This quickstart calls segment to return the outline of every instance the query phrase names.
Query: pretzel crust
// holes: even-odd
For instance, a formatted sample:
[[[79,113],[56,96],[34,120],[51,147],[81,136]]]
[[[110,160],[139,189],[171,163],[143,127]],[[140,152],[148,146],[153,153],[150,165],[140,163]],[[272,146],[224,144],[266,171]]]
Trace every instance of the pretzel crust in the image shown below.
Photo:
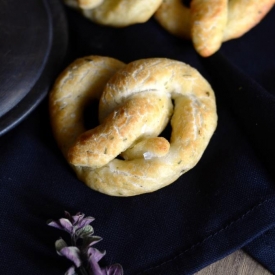
[[[77,2],[78,6],[82,9],[91,9],[96,7],[100,5],[105,0],[77,0]]]
[[[138,23],[143,23],[150,19],[154,13],[158,8],[163,0],[63,0],[67,5],[73,8],[79,9],[83,16],[94,22],[99,24],[104,25],[115,27],[123,27]]]
[[[275,2],[274,0],[211,0],[207,1],[201,0],[191,0],[190,9],[185,7],[180,0],[163,0],[163,2],[155,14],[155,18],[160,24],[164,28],[169,32],[176,36],[187,39],[191,39],[197,52],[204,57],[208,57],[217,51],[221,46],[223,42],[239,37],[243,35],[259,23],[272,8]]]
[[[210,85],[195,69],[184,63],[170,59],[156,58],[137,60],[126,65],[119,61],[108,57],[90,56],[77,60],[67,67],[56,81],[50,94],[49,105],[53,132],[58,144],[67,160],[75,171],[79,179],[86,183],[90,188],[112,196],[132,196],[145,193],[152,192],[170,184],[196,165],[206,148],[215,130],[217,123],[216,103],[214,93]],[[86,132],[83,125],[83,111],[85,104],[93,98],[100,98],[99,111],[100,125]],[[171,117],[172,131],[170,141],[158,136],[166,126]],[[125,160],[115,158],[123,152]]]

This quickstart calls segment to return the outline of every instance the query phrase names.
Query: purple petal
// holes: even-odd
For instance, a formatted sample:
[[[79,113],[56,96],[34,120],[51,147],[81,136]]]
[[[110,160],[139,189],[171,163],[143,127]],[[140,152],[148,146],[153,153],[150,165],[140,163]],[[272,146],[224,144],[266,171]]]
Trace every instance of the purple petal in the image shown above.
[[[123,275],[123,269],[121,265],[119,264],[114,264],[106,268],[106,275]]]
[[[94,245],[95,244],[101,241],[102,239],[102,238],[97,236],[93,236],[91,237],[87,237],[83,239],[83,243],[81,249],[82,252],[84,253],[88,253],[88,249]]]
[[[104,251],[102,252],[93,247],[90,247],[88,250],[88,252],[89,258],[93,258],[94,260],[98,262],[105,256],[106,252],[107,251]]]
[[[85,215],[83,213],[79,212],[75,215],[73,216],[72,217],[72,222],[75,226],[76,225],[80,222],[81,222]]]
[[[73,266],[71,267],[66,271],[65,275],[76,275],[77,274],[75,270],[75,267]]]
[[[59,253],[64,256],[68,259],[72,261],[75,265],[77,267],[79,267],[82,263],[80,256],[80,250],[76,247],[70,246],[72,247],[65,247],[60,250]]]
[[[98,263],[95,258],[94,258],[92,254],[91,256],[88,257],[89,269],[89,275],[106,275],[106,273],[104,273],[104,272],[100,267]]]
[[[74,232],[73,231],[73,228],[72,224],[68,219],[62,218],[58,220],[63,229],[64,230],[70,233]]]
[[[83,219],[78,223],[78,227],[79,229],[84,227],[85,226],[89,224],[96,219],[92,217],[86,217]]]
[[[72,216],[69,212],[65,211],[65,216],[73,225],[77,224],[80,220],[82,220],[85,215],[83,213],[79,212],[76,215]]]
[[[62,230],[64,230],[63,226],[60,225],[60,223],[52,220],[48,220],[50,221],[47,221],[47,225],[51,226],[52,227]]]

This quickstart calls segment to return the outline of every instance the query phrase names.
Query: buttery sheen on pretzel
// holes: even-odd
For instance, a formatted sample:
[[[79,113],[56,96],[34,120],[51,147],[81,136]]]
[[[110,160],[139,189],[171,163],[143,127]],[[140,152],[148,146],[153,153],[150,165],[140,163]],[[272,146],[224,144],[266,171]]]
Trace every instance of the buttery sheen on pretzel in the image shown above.
[[[82,15],[94,22],[99,24],[104,25],[115,27],[123,27],[138,23],[143,23],[150,19],[154,13],[158,8],[163,0],[63,0],[67,5],[73,8],[79,9]]]
[[[54,135],[65,157],[75,171],[79,179],[86,183],[90,188],[109,195],[118,196],[132,196],[144,193],[152,192],[170,184],[196,165],[205,150],[216,127],[217,121],[216,105],[214,92],[208,82],[201,76],[197,70],[182,62],[164,58],[153,58],[137,60],[126,65],[114,58],[95,56],[89,56],[75,60],[59,77],[50,94],[50,109],[51,121]],[[83,116],[83,110],[91,99],[100,99],[99,106],[99,117],[100,125],[90,130],[84,129]],[[159,137],[171,118],[172,133],[169,141],[163,137]]]
[[[174,35],[180,37],[187,39],[191,39],[197,52],[204,57],[208,57],[217,51],[223,42],[242,36],[261,21],[274,5],[275,1],[273,0],[210,0],[206,1],[202,0],[191,0],[190,9],[183,5],[182,0],[163,0],[163,2],[155,14],[155,19],[168,31]]]

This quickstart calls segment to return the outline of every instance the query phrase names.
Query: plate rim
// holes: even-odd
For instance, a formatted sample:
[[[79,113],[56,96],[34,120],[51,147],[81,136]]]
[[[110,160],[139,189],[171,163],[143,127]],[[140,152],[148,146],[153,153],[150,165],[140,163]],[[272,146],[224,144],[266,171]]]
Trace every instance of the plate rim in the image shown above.
[[[0,118],[0,137],[14,128],[28,116],[41,102],[47,95],[50,87],[59,72],[67,54],[68,46],[68,26],[64,8],[60,1],[52,0],[42,0],[49,18],[49,27],[51,34],[50,49],[45,61],[44,67],[38,79],[32,88],[21,101],[10,110],[2,116]]]

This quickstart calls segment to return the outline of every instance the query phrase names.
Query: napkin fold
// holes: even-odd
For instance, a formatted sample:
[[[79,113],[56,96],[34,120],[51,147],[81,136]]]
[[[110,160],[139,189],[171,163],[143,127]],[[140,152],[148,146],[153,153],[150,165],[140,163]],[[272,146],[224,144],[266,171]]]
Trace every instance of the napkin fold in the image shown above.
[[[267,169],[274,182],[275,175],[274,172],[275,148],[274,144],[275,136],[275,84],[273,90],[268,91],[252,78],[245,74],[241,69],[234,65],[223,55],[220,52],[204,61],[208,70],[213,77],[213,82],[218,85],[217,90],[222,92],[218,96],[232,113],[238,122],[249,142],[252,146],[259,159]],[[275,231],[273,227],[271,229],[262,233],[261,236],[242,248],[259,262],[273,273],[275,273],[274,255],[275,241]],[[273,208],[268,215],[273,215]]]

